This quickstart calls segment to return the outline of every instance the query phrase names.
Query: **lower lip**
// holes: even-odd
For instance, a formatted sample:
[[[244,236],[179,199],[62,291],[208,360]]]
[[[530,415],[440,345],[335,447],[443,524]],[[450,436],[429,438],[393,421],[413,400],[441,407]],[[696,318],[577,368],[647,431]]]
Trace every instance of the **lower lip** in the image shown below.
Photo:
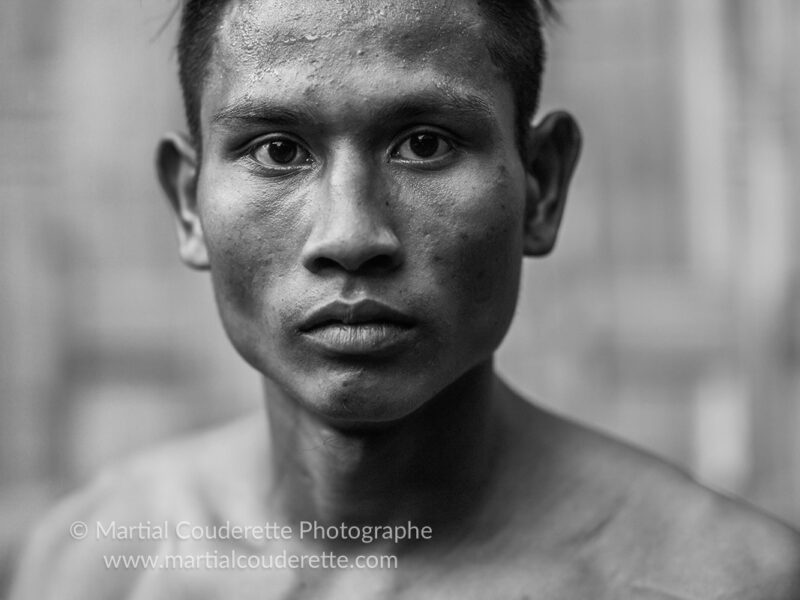
[[[389,354],[398,351],[404,346],[410,343],[414,333],[413,328],[387,322],[346,324],[341,323],[324,325],[304,332],[304,336],[317,346],[326,351],[335,354],[357,356],[377,356]]]

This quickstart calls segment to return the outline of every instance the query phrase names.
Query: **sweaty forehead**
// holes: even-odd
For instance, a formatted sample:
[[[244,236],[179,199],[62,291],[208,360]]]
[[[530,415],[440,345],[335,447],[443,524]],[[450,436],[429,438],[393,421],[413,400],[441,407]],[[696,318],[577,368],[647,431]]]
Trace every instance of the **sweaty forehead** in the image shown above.
[[[247,67],[258,70],[265,70],[283,63],[301,61],[305,56],[310,63],[340,61],[344,60],[343,48],[357,57],[377,50],[403,60],[418,61],[457,42],[464,62],[481,61],[488,56],[484,41],[484,24],[474,0],[233,0],[226,9],[217,32],[215,55],[219,67]]]

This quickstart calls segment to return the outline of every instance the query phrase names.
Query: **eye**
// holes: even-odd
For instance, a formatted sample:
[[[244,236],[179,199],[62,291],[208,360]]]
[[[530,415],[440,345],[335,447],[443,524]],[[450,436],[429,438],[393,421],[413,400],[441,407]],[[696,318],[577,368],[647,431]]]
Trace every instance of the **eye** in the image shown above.
[[[411,135],[403,140],[396,148],[392,154],[392,156],[405,160],[418,162],[435,160],[444,156],[451,152],[453,148],[452,144],[442,136],[433,132],[419,132]]]
[[[310,154],[301,144],[287,137],[275,137],[262,141],[251,148],[250,155],[256,162],[265,167],[278,170],[285,170],[303,166],[311,162]]]

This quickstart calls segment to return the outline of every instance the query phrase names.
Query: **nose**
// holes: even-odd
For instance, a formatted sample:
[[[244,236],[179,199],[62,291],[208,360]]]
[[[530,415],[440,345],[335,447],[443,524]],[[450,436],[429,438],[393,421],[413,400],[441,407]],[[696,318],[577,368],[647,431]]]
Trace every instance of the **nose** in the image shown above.
[[[359,160],[357,156],[344,156],[332,161],[329,165],[314,208],[312,228],[302,250],[302,263],[310,271],[316,273],[329,269],[375,274],[393,271],[403,263],[403,249],[392,224],[388,191],[380,176],[378,167],[365,160]]]

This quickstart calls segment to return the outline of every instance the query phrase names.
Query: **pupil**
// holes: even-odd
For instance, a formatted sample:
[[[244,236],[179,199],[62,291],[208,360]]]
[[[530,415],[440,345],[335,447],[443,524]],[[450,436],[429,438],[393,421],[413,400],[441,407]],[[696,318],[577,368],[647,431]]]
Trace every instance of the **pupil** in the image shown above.
[[[297,146],[293,142],[283,141],[273,141],[269,143],[267,150],[270,157],[274,162],[281,164],[286,164],[291,162],[297,157]]]
[[[438,148],[438,139],[435,135],[429,134],[420,134],[412,137],[409,141],[410,149],[417,155],[423,158],[427,158],[433,156],[436,152]]]

